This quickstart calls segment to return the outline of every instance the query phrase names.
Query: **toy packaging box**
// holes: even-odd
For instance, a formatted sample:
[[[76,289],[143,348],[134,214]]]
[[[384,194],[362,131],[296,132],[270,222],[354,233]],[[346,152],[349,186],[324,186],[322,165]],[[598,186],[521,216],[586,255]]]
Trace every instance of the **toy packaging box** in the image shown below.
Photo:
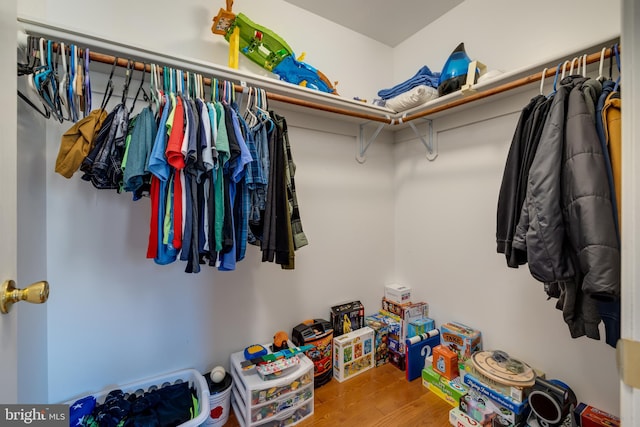
[[[431,331],[431,335],[427,334],[410,338],[405,341],[406,349],[406,359],[407,365],[406,374],[406,378],[409,382],[420,377],[423,369],[426,366],[428,358],[432,355],[434,348],[440,344],[440,336],[439,331],[436,329]]]
[[[365,324],[374,330],[374,351],[375,353],[374,358],[376,367],[386,364],[389,360],[389,345],[388,347],[389,329],[388,324],[384,322],[381,315],[376,314],[365,317]]]
[[[524,402],[526,399],[528,394],[531,390],[531,387],[522,387],[506,385],[498,382],[484,375],[476,369],[471,360],[467,360],[464,364],[464,369],[460,372],[463,376],[468,373],[472,375],[481,382],[498,392],[507,396],[518,402]],[[536,376],[544,378],[545,374],[540,371],[536,370]]]
[[[479,422],[462,411],[459,408],[455,407],[450,410],[449,415],[449,422],[452,426],[457,427],[478,427],[483,426]]]
[[[297,346],[301,346],[311,344],[315,347],[305,352],[306,356],[314,363],[314,387],[319,387],[330,381],[333,375],[332,370],[332,354],[333,332],[331,323],[324,319],[311,319],[303,322],[294,327],[292,331],[292,341]]]
[[[410,287],[398,284],[390,284],[385,286],[384,294],[385,298],[391,301],[401,304],[407,303],[411,301],[411,289]]]
[[[426,302],[422,302],[403,304],[397,304],[384,298],[383,297],[380,313],[394,319],[399,322],[401,328],[398,339],[401,351],[404,351],[404,340],[414,335],[409,334],[410,324],[415,321],[421,321],[424,319],[428,319],[428,305]],[[425,329],[429,322],[426,320]]]
[[[474,352],[482,350],[481,332],[477,330],[460,323],[454,322],[449,322],[440,326],[441,338],[441,343],[457,353],[460,372],[464,369],[463,365],[471,356]]]
[[[517,402],[510,397],[503,394],[484,384],[472,375],[467,372],[463,377],[464,384],[471,390],[476,391],[480,395],[493,401],[497,405],[507,409],[518,415],[525,413],[529,407],[528,401],[522,402]]]
[[[342,382],[374,367],[374,330],[366,325],[359,329],[334,338],[334,354],[333,373],[334,377],[337,381]]]
[[[468,387],[463,384],[459,377],[455,379],[451,380],[448,379],[434,371],[430,364],[426,364],[422,371],[422,377],[423,385],[431,390],[434,387],[451,398],[451,399],[446,399],[450,404],[452,398],[456,405],[458,405],[462,396],[467,393]]]
[[[331,307],[330,312],[330,321],[333,327],[335,338],[349,332],[362,328],[364,325],[364,306],[360,301],[356,300],[356,301],[349,302]]]
[[[584,403],[579,403],[574,411],[574,417],[578,426],[583,427],[601,427],[608,426],[619,427],[621,424],[620,418],[611,414],[605,412]]]
[[[472,389],[468,389],[468,392],[460,398],[459,405],[459,409],[470,416],[483,425],[512,426],[524,424],[530,411],[527,403],[524,410],[517,414],[493,400]]]
[[[402,371],[405,371],[406,367],[406,354],[403,352],[396,351],[390,348],[389,353],[389,362],[396,367]]]

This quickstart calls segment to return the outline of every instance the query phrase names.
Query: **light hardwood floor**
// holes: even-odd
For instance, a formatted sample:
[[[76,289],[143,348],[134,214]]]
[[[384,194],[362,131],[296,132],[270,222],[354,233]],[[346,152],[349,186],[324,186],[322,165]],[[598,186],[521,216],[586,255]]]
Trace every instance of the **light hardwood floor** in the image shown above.
[[[435,427],[449,427],[448,414],[451,406],[425,388],[419,378],[408,383],[404,373],[389,363],[380,367],[371,369],[342,383],[334,379],[315,390],[314,415],[296,425],[302,427],[334,427],[339,426],[362,427],[416,427],[420,426]],[[225,427],[240,426],[232,412]]]

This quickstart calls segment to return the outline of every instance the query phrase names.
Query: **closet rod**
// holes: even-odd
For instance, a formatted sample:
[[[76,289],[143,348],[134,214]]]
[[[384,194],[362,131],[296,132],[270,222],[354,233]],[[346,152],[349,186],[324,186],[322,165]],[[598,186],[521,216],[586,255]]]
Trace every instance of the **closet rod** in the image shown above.
[[[281,102],[324,111],[388,124],[392,124],[393,120],[389,117],[383,117],[321,104],[265,91],[268,99]],[[130,60],[124,57],[118,57],[90,50],[89,57],[91,61],[112,65],[115,62],[117,66],[125,68],[129,66],[138,71],[146,70],[147,72],[151,72],[150,64],[136,61],[131,64]],[[240,93],[244,92],[244,87],[238,84],[234,84],[235,91]],[[207,77],[203,77],[204,82],[207,86],[211,84],[212,79]],[[53,43],[53,48],[58,49],[58,43]],[[82,50],[80,55],[84,55],[84,50]]]
[[[442,105],[438,106],[409,115],[402,119],[403,123],[447,110],[465,104],[482,99],[523,86],[542,80],[543,71],[494,87],[490,89],[480,91],[476,93],[447,103]],[[587,56],[586,60],[587,64],[591,64],[600,60],[602,53],[601,51]],[[545,78],[550,77],[554,77],[556,72],[556,67],[547,69],[545,74]],[[609,58],[612,53],[612,49],[608,47],[605,51],[604,58]]]

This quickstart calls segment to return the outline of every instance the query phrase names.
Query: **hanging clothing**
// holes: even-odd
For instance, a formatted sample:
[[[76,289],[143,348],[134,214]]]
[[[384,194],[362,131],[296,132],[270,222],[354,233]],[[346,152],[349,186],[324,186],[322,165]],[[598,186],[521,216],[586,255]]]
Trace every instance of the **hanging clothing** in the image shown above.
[[[620,252],[617,244],[604,159],[595,126],[585,100],[583,89],[586,78],[570,76],[562,81],[550,109],[528,177],[527,195],[517,230],[522,233],[519,240],[514,239],[513,246],[526,251],[530,272],[538,280],[544,283],[547,295],[558,298],[556,307],[562,311],[572,337],[576,338],[584,335],[599,340],[598,325],[601,319],[596,304],[598,300],[612,301],[620,297]]]
[[[74,173],[79,169],[82,162],[87,156],[94,145],[94,139],[96,134],[101,128],[107,116],[107,112],[102,109],[95,110],[69,128],[62,136],[55,167],[55,172],[67,178],[71,178]]]
[[[604,127],[605,139],[611,164],[611,168],[615,193],[617,220],[618,224],[621,224],[621,165],[622,161],[621,128],[621,103],[620,92],[615,91],[609,94],[606,99],[602,109],[603,122],[606,123]]]
[[[507,158],[499,193],[497,209],[497,226],[496,230],[497,252],[505,254],[508,266],[516,268],[526,262],[526,252],[518,251],[511,247],[524,200],[524,193],[521,188],[525,185],[529,167],[525,167],[525,159],[534,157],[528,152],[528,149],[535,153],[535,148],[528,142],[534,118],[533,112],[548,99],[544,96],[538,95],[530,100],[529,104],[523,108],[514,133]],[[537,119],[543,122],[546,115],[542,116]]]

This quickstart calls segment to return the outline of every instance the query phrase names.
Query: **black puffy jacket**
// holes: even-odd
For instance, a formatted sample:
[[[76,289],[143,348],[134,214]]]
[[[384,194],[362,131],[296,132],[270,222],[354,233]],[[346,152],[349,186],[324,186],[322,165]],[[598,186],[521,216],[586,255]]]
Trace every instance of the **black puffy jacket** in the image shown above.
[[[582,89],[587,78],[572,76],[563,79],[551,106],[534,159],[529,172],[526,199],[514,239],[513,246],[526,251],[531,275],[544,284],[549,296],[558,297],[557,308],[561,310],[573,338],[585,335],[594,339],[599,339],[598,325],[601,319],[597,307],[597,300],[616,300],[620,294],[620,256],[603,153],[597,134],[594,121],[587,107]]]

